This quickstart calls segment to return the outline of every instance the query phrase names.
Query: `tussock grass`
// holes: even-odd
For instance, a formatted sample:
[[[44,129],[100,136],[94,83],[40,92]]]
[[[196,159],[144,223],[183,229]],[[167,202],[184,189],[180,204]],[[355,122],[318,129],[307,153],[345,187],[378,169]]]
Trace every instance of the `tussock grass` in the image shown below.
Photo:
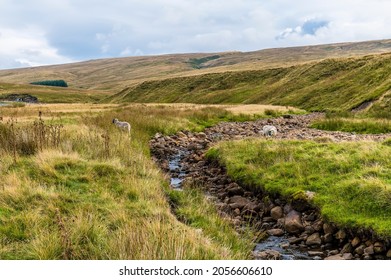
[[[364,102],[373,101],[377,106],[376,114],[389,112],[389,95],[385,95],[391,89],[391,54],[383,54],[363,57],[336,59],[330,59],[282,68],[234,71],[202,74],[195,76],[176,77],[164,79],[147,81],[125,89],[110,99],[116,102],[156,102],[179,103],[187,102],[203,104],[267,104],[295,106],[306,110],[317,111],[335,110],[335,108],[346,111],[356,108]]]
[[[390,147],[381,143],[370,142],[354,143],[319,143],[311,141],[255,140],[238,141],[222,143],[208,152],[209,157],[217,159],[227,167],[228,174],[237,180],[241,181],[250,186],[264,189],[272,194],[280,194],[291,198],[303,196],[306,191],[316,192],[313,203],[319,207],[323,216],[343,226],[371,228],[380,235],[391,236],[391,174],[391,151]]]
[[[313,123],[311,127],[323,130],[334,131],[339,131],[352,132],[362,134],[370,134],[391,133],[391,121],[386,119],[366,119],[344,118],[325,118],[327,119],[318,120]]]
[[[173,215],[168,198],[170,191],[163,174],[151,160],[149,155],[148,140],[157,132],[172,133],[180,129],[202,129],[201,121],[207,123],[219,122],[221,114],[227,114],[219,109],[202,109],[180,110],[155,107],[135,106],[130,109],[125,107],[96,114],[81,113],[73,117],[78,121],[64,124],[59,142],[56,146],[43,147],[32,154],[20,154],[16,160],[8,150],[0,149],[0,175],[2,179],[0,183],[0,259],[239,259],[248,258],[252,240],[240,241],[233,228],[226,223],[223,231],[219,231],[218,215],[211,202],[203,201],[200,194],[191,193],[181,199],[181,204],[186,205],[200,202],[206,212],[199,212],[197,205],[181,213],[181,218],[188,220],[196,215],[205,222],[199,224],[189,223],[183,224]],[[112,125],[111,121],[114,116],[130,122],[133,128],[131,138]],[[28,126],[33,124],[34,119],[26,119],[22,124]],[[213,230],[209,230],[210,225],[215,225]]]

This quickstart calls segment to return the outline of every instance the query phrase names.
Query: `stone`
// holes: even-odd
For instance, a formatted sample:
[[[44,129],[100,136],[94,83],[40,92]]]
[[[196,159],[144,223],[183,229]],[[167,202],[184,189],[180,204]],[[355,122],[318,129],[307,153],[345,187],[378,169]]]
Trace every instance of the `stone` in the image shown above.
[[[358,246],[361,242],[360,238],[359,237],[355,237],[351,242],[351,244],[354,248]]]
[[[364,253],[364,249],[366,248],[365,245],[361,245],[357,247],[354,251],[355,253],[359,255],[363,255]]]
[[[266,223],[273,222],[274,222],[274,219],[271,217],[265,217],[261,220]]]
[[[251,211],[258,212],[262,209],[262,205],[258,203],[254,202],[249,202],[251,203],[246,204],[244,207],[245,210],[249,210]]]
[[[245,198],[241,196],[234,196],[230,198],[229,197],[228,203],[232,209],[239,208],[239,209],[243,209],[246,205],[250,203],[251,201],[246,198]]]
[[[290,233],[292,234],[296,234],[300,233],[304,231],[304,227],[301,220],[301,214],[298,212],[294,210],[291,210],[287,215],[285,219],[285,230]]]
[[[227,191],[228,195],[233,196],[238,195],[240,196],[244,194],[244,190],[238,185],[235,183],[230,184],[227,188]]]
[[[255,258],[263,260],[277,260],[281,259],[281,254],[277,251],[267,249],[269,250],[255,252]]]
[[[343,254],[348,253],[352,253],[353,251],[353,247],[350,243],[346,243],[343,247],[340,253]]]
[[[329,256],[335,255],[339,254],[339,251],[337,250],[332,250],[329,252]]]
[[[364,250],[364,254],[367,255],[373,255],[374,253],[374,249],[373,245],[370,246],[365,248]]]
[[[296,237],[292,237],[288,239],[289,243],[292,244],[298,244],[302,242],[303,240],[304,242],[304,239],[299,237],[300,238]]]
[[[336,230],[336,229],[332,224],[328,223],[324,223],[323,226],[323,230],[325,234],[334,234]]]
[[[340,255],[331,255],[333,256],[326,257],[324,260],[346,260]]]
[[[283,217],[283,209],[279,206],[275,206],[277,207],[272,208],[270,212],[272,218],[277,221],[279,219]]]
[[[347,236],[345,231],[344,230],[340,230],[335,234],[335,238],[341,241],[343,241],[346,237]]]
[[[281,229],[271,229],[267,231],[268,234],[272,236],[282,236],[284,235],[284,231]]]
[[[331,243],[334,239],[333,234],[329,233],[328,233],[326,234],[325,234],[323,238],[325,244],[326,243]]]
[[[315,231],[313,227],[311,226],[306,226],[305,229],[305,233],[309,234],[313,234]]]
[[[389,249],[386,255],[387,258],[391,258],[391,249]]]
[[[323,229],[323,221],[320,219],[316,221],[312,224],[312,226],[314,229],[314,230],[318,232],[321,231],[322,227]]]
[[[380,254],[385,252],[386,250],[386,249],[385,245],[381,242],[375,242],[374,245],[374,251],[376,254]]]
[[[325,254],[321,251],[308,251],[308,255],[311,257],[319,256],[323,256]]]
[[[314,233],[308,237],[306,241],[306,245],[311,246],[320,246],[322,243],[319,233],[317,232],[318,233]]]
[[[343,253],[343,257],[342,255],[343,259],[348,260],[352,260],[354,258],[352,254],[350,253],[345,253],[344,255]]]
[[[207,138],[206,134],[202,132],[199,133],[198,134],[197,132],[196,137],[200,139],[204,139]]]

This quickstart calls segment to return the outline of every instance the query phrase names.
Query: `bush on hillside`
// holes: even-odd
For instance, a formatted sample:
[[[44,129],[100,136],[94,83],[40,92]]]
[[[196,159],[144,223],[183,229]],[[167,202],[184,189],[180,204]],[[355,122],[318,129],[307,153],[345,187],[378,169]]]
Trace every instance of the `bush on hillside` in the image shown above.
[[[63,87],[68,87],[67,83],[63,80],[43,80],[45,81],[40,81],[32,82],[29,84],[38,85],[50,86]]]

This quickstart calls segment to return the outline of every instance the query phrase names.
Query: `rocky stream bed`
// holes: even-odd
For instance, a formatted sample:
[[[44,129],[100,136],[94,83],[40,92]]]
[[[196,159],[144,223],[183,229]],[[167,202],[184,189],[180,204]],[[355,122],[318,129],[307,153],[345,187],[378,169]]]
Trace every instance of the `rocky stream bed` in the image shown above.
[[[238,232],[242,232],[244,226],[250,225],[258,234],[260,241],[254,248],[253,255],[255,259],[331,259],[340,260],[363,259],[391,259],[391,240],[382,240],[369,230],[339,228],[331,222],[324,221],[316,208],[305,200],[300,200],[289,202],[281,197],[271,197],[260,190],[254,190],[242,185],[228,177],[224,168],[217,163],[208,161],[204,155],[208,148],[220,141],[253,137],[264,137],[262,133],[262,126],[269,124],[276,126],[278,131],[276,139],[300,139],[304,140],[321,139],[338,142],[345,141],[360,141],[367,140],[382,141],[391,135],[358,135],[350,133],[336,132],[328,132],[307,128],[312,120],[323,116],[320,114],[311,114],[300,116],[286,116],[278,118],[239,123],[230,123],[224,122],[198,133],[183,131],[171,136],[156,135],[150,142],[153,158],[170,177],[172,188],[180,190],[185,182],[202,187],[209,197],[214,201],[219,213],[222,217],[230,220]]]

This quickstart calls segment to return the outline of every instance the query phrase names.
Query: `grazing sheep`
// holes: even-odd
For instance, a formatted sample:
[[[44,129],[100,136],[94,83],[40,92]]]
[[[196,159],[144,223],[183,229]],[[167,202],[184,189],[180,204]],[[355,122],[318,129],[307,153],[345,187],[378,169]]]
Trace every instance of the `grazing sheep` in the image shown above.
[[[118,119],[114,118],[112,122],[114,124],[119,128],[122,130],[127,131],[130,136],[131,126],[128,122],[119,121]]]
[[[271,137],[276,135],[277,134],[277,130],[275,126],[270,125],[266,125],[264,126],[263,127],[263,132],[264,136],[268,136]]]

